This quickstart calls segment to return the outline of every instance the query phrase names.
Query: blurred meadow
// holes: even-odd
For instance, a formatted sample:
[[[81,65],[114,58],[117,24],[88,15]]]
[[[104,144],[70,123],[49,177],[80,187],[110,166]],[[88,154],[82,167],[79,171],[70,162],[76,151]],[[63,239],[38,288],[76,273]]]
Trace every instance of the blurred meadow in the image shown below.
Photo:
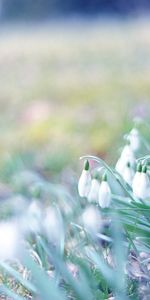
[[[0,299],[11,300],[130,300],[149,300],[150,290],[150,222],[149,214],[150,188],[150,124],[150,22],[147,16],[133,16],[134,6],[131,5],[131,16],[127,14],[131,4],[126,1],[110,1],[104,5],[103,1],[60,1],[38,0],[31,5],[29,0],[20,0],[6,1],[0,0],[0,172]],[[54,4],[61,10],[61,16],[46,19],[47,11]],[[116,10],[116,4],[119,10],[118,16],[111,12],[108,16],[96,15],[97,7],[102,7],[109,14],[111,9]],[[73,15],[69,4],[79,7],[80,15]],[[67,4],[70,10],[66,18],[63,8]],[[87,16],[83,16],[84,8],[91,12]],[[145,0],[144,9],[150,4]],[[139,9],[141,1],[137,0]],[[42,10],[45,15],[42,20]],[[2,18],[3,10],[6,15]]]
[[[40,23],[2,23],[0,29],[0,133],[1,141],[0,146],[1,164],[6,163],[16,157],[25,161],[28,165],[53,171],[58,171],[75,159],[77,162],[80,155],[88,153],[97,154],[104,157],[116,150],[116,144],[121,134],[130,128],[134,117],[149,118],[150,103],[150,21],[145,18],[106,19],[102,18],[69,18]]]

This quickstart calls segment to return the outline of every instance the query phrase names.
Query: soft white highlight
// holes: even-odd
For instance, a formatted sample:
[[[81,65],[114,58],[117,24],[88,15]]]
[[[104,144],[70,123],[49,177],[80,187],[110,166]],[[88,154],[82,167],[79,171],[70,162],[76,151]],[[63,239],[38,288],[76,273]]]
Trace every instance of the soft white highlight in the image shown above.
[[[101,218],[99,210],[95,207],[91,205],[87,207],[83,213],[82,217],[83,225],[86,231],[93,235],[95,235],[100,231],[101,227]]]
[[[133,128],[130,132],[128,136],[128,140],[130,141],[130,145],[133,151],[137,151],[140,147],[140,138],[139,131],[135,128]]]
[[[27,211],[21,220],[21,222],[22,230],[26,233],[30,232],[39,233],[41,230],[41,228],[42,212],[40,204],[36,201],[32,201],[27,210]]]
[[[1,222],[0,225],[0,260],[10,260],[15,259],[18,253],[18,249],[20,240],[20,235],[19,231],[15,222]]]
[[[58,247],[60,244],[61,240],[64,240],[64,229],[63,220],[60,212],[58,208],[54,206],[50,206],[52,207],[47,208],[44,218],[43,223],[43,228],[47,237],[47,238],[49,241],[49,242]]]

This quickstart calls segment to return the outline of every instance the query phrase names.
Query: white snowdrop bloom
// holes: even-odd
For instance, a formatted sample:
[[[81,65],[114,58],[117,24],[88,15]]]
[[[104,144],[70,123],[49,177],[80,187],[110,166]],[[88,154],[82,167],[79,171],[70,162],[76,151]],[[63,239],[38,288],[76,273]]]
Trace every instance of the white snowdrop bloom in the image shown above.
[[[1,222],[0,225],[0,260],[11,260],[15,258],[16,258],[17,254],[19,254],[19,249],[18,249],[20,241],[20,235],[19,231],[15,222]]]
[[[88,196],[88,201],[91,202],[97,202],[98,204],[98,197],[99,193],[100,183],[96,175],[95,178],[92,179],[91,186]]]
[[[123,149],[122,154],[121,152],[121,157],[122,161],[124,159],[126,163],[125,165],[129,162],[132,168],[133,167],[135,166],[135,157],[133,151],[131,147],[131,145],[127,144],[129,145],[126,145]]]
[[[41,208],[39,203],[35,200],[36,201],[31,201],[33,202],[29,205],[28,210],[28,214],[33,216],[37,216],[35,217],[39,218],[41,217]]]
[[[120,174],[122,174],[123,171],[125,167],[125,163],[123,159],[120,157],[117,162],[115,167],[116,171]]]
[[[135,157],[132,149],[130,145],[126,145],[123,149],[120,157],[117,162],[115,167],[116,171],[122,175],[122,172],[123,174],[125,168],[126,168],[127,163],[130,163],[131,168],[134,168],[136,160],[135,161]]]
[[[81,175],[79,179],[78,186],[78,190],[80,197],[87,197],[89,193],[91,186],[91,175],[89,169],[89,163],[88,161],[89,160],[85,161],[84,168]]]
[[[150,196],[150,183],[149,178],[147,174],[147,168],[148,167],[144,166],[143,165],[141,173],[140,171],[138,176],[137,172],[136,172],[135,176],[137,175],[136,179],[135,177],[134,180],[132,186],[133,190],[133,194],[137,197],[143,199],[143,200]]]
[[[125,145],[122,151],[121,155],[122,157],[126,157],[133,156],[133,152],[130,144],[126,144],[128,145]]]
[[[52,206],[48,208],[47,208],[43,222],[43,228],[49,242],[58,247],[60,246],[61,241],[64,241],[64,227],[63,220],[61,214],[59,210],[56,206]]]
[[[133,128],[130,132],[128,138],[128,139],[130,142],[131,147],[133,151],[137,151],[139,149],[140,145],[140,138],[139,131],[135,128]]]
[[[127,164],[123,171],[122,176],[125,181],[130,185],[132,185],[133,178],[135,173],[133,169],[130,167],[130,163],[127,163]]]
[[[96,235],[100,230],[102,225],[101,224],[101,216],[99,211],[98,208],[95,207],[91,205],[87,207],[83,213],[82,217],[83,225],[86,231],[90,233],[92,235]]]
[[[40,204],[36,201],[32,201],[32,202],[29,206],[26,213],[22,219],[22,226],[24,231],[26,232],[31,231],[35,233],[39,233],[41,229],[40,230],[40,226],[42,218],[42,210]]]
[[[110,206],[111,200],[111,191],[109,185],[107,181],[107,176],[108,175],[104,174],[101,185],[100,184],[99,195],[99,204],[102,208],[106,208]]]
[[[136,172],[133,178],[132,184],[133,194],[138,197],[138,188],[140,184],[141,178],[142,166],[140,162],[137,166]]]

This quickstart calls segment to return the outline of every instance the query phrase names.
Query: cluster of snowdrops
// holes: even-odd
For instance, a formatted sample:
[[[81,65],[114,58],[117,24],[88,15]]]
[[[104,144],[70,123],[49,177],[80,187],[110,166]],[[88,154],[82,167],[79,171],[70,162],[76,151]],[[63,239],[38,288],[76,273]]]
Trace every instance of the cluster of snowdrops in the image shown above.
[[[149,218],[147,221],[147,213],[144,217],[140,205],[147,202],[150,195],[149,163],[150,155],[139,157],[140,149],[142,145],[142,140],[138,129],[135,126],[125,137],[125,144],[116,163],[115,168],[110,168],[104,161],[97,157],[89,156],[82,157],[84,160],[84,167],[76,185],[76,192],[73,185],[74,194],[64,193],[62,187],[53,185],[46,179],[37,177],[31,180],[31,188],[33,192],[35,187],[43,189],[41,194],[36,199],[35,195],[28,198],[23,205],[21,210],[21,214],[5,219],[0,222],[0,265],[8,272],[12,275],[16,274],[7,264],[3,264],[3,261],[13,262],[16,258],[20,260],[26,268],[31,270],[32,275],[35,280],[36,288],[30,285],[25,280],[24,284],[30,291],[29,296],[36,294],[42,295],[43,299],[49,299],[52,295],[52,291],[54,288],[56,293],[54,299],[67,299],[59,294],[58,274],[54,272],[53,264],[60,267],[66,281],[70,280],[70,285],[77,294],[79,299],[86,299],[85,293],[89,285],[89,281],[82,295],[82,289],[74,285],[72,279],[66,272],[77,278],[81,268],[74,261],[81,256],[82,263],[84,258],[87,265],[89,259],[95,267],[101,257],[97,256],[104,250],[103,248],[99,251],[100,241],[106,242],[111,250],[111,244],[114,238],[111,231],[115,223],[111,214],[119,204],[114,200],[122,196],[119,208],[122,209],[127,208],[123,205],[128,203],[128,215],[121,215],[120,221],[125,223],[125,227],[128,231],[128,237],[133,234],[136,244],[133,248],[139,247],[136,232],[134,237],[135,219],[137,225],[137,217],[139,222],[140,236],[142,229],[143,236],[149,229]],[[32,255],[34,258],[43,269],[43,272],[51,272],[56,280],[54,280],[52,289],[49,289],[49,281],[45,291],[45,281],[45,273],[41,273],[31,258]],[[115,277],[112,276],[110,285],[115,293],[127,287],[124,280],[117,287]],[[119,248],[124,245],[127,250],[128,246],[121,235],[119,242]],[[10,289],[5,286],[0,285],[0,291],[4,290],[7,295],[10,295]],[[29,249],[28,264],[24,259],[22,253]],[[52,201],[54,193],[56,197],[58,201]],[[93,244],[94,246],[93,250],[98,252],[89,252]],[[68,259],[69,255],[74,258],[72,262]],[[29,174],[25,172],[25,182]],[[58,250],[60,257],[54,256],[58,252],[54,250]],[[78,280],[77,285],[83,285]],[[49,200],[44,202],[44,197]],[[100,271],[103,265],[99,265]],[[78,195],[76,195],[77,189],[78,185]],[[30,188],[25,187],[29,192]],[[95,293],[95,286],[92,292]],[[88,271],[93,272],[93,268]],[[91,295],[88,299],[93,299]],[[118,230],[116,235],[118,239]],[[124,266],[122,271],[124,275]],[[20,278],[18,274],[16,279]],[[144,207],[146,212],[147,206]],[[90,237],[89,241],[86,237]],[[108,273],[110,276],[110,268]],[[88,250],[86,245],[89,245]],[[111,294],[108,289],[108,294]],[[67,259],[65,256],[67,252]],[[107,285],[109,282],[109,275],[108,280]]]
[[[116,171],[121,175],[124,180],[132,189],[134,196],[143,200],[150,196],[150,182],[148,173],[147,168],[147,163],[143,161],[136,162],[136,152],[140,146],[140,139],[138,130],[134,127],[128,135],[127,143],[124,147],[115,167]],[[95,202],[99,204],[101,208],[105,208],[110,206],[111,202],[111,190],[109,185],[107,181],[107,174],[105,170],[103,174],[101,184],[99,178],[98,171],[95,171],[92,177],[91,173],[89,161],[87,159],[84,164],[84,168],[81,175],[78,185],[79,196],[87,198],[89,202]]]
[[[128,190],[130,190],[134,200],[140,203],[145,201],[145,204],[150,195],[150,183],[148,166],[149,156],[147,155],[143,157],[137,157],[140,148],[142,143],[141,137],[138,129],[135,126],[125,137],[125,145],[122,150],[119,158],[115,166],[115,174],[119,176],[124,183]],[[84,167],[80,176],[78,184],[78,190],[80,197],[86,198],[89,204],[91,204],[85,211],[83,214],[83,221],[84,225],[87,230],[96,229],[96,220],[98,216],[99,211],[98,207],[101,209],[109,208],[112,204],[113,199],[112,198],[113,191],[111,190],[110,179],[108,181],[108,175],[109,171],[104,166],[100,168],[94,168],[90,167],[90,162],[92,166],[93,164],[92,160],[89,155],[89,159],[84,160]],[[103,173],[101,177],[101,172]],[[95,226],[95,228],[92,227]]]
[[[25,214],[18,220],[2,221],[0,224],[0,259],[12,259],[16,253],[16,249],[18,249],[18,244],[20,244],[20,237],[22,232],[25,236],[27,232],[33,232],[37,234],[44,233],[52,244],[57,245],[60,235],[64,235],[63,219],[61,215],[61,210],[56,206],[51,205],[43,210],[38,201],[32,201],[26,210]],[[90,164],[90,160],[86,159],[84,163],[84,168],[78,182],[78,190],[80,197],[87,198],[88,204],[82,215],[80,218],[80,224],[88,231],[94,231],[99,229],[99,211],[96,206],[98,206],[103,209],[111,206],[112,198],[112,193],[110,185],[107,179],[108,172],[104,167],[100,169],[103,173],[100,181],[99,171],[99,167],[91,171]],[[136,201],[145,201],[150,195],[150,182],[147,167],[147,159],[137,159],[136,154],[140,147],[141,142],[139,132],[137,128],[133,128],[127,136],[126,139],[126,143],[117,162],[115,167],[116,171],[130,188]]]

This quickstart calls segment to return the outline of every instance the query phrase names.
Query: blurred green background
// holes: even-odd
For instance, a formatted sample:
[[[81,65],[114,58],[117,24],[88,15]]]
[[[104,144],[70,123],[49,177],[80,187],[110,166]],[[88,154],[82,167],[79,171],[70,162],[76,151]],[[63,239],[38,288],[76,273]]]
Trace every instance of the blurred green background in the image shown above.
[[[80,156],[89,153],[99,155],[104,158],[113,151],[120,135],[131,127],[132,119],[137,116],[149,118],[150,104],[150,22],[146,17],[117,19],[94,17],[96,18],[75,18],[61,19],[47,22],[11,23],[1,24],[0,31],[0,134],[1,140],[0,147],[1,163],[7,162],[13,157],[20,155],[30,166],[35,165],[39,168],[54,170],[59,170]]]

